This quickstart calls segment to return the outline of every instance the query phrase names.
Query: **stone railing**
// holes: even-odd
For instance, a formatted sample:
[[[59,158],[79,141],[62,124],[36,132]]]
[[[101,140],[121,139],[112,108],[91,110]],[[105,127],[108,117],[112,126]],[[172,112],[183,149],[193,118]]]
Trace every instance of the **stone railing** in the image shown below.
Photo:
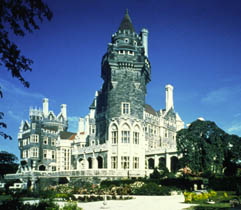
[[[112,177],[143,177],[146,175],[148,175],[148,171],[144,170],[123,170],[125,169],[120,170],[96,169],[87,169],[85,170],[81,170],[61,171],[25,171],[20,173],[14,174],[9,174],[5,175],[6,180],[7,179],[17,179],[22,178],[41,177],[50,178],[59,177],[107,177],[105,178]]]

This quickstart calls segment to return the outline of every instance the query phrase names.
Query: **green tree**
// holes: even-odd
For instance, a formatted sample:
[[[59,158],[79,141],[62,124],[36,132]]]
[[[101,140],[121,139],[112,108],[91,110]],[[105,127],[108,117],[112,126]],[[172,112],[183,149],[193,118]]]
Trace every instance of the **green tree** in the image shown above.
[[[228,146],[227,151],[225,155],[224,165],[225,171],[225,175],[230,176],[236,175],[237,171],[237,169],[239,166],[241,162],[241,139],[239,136],[235,135],[229,135],[228,140]]]
[[[13,34],[17,36],[23,36],[27,33],[32,32],[35,30],[39,29],[39,23],[43,21],[46,17],[50,21],[52,17],[52,13],[46,4],[41,0],[0,0],[0,67],[2,71],[7,70],[11,73],[12,77],[17,78],[25,87],[29,88],[29,82],[25,80],[21,73],[33,70],[30,65],[34,62],[31,59],[27,58],[23,55],[18,47],[9,37],[10,34]],[[0,129],[7,128],[7,124],[3,122],[4,113],[0,111]],[[6,139],[6,138],[13,139],[4,132],[0,130],[0,136]],[[0,99],[3,96],[2,91],[0,86]]]
[[[229,135],[227,134],[214,123],[210,121],[205,121],[197,120],[191,123],[189,127],[178,131],[177,136],[177,149],[179,153],[183,156],[182,160],[184,165],[190,167],[194,173],[206,172],[210,171],[213,173],[222,173],[223,165],[224,158],[227,151],[228,143],[228,139]]]
[[[16,173],[16,172],[18,168],[18,162],[17,164],[18,158],[13,154],[9,153],[5,151],[1,151],[0,154],[0,177],[2,177],[6,174],[11,173]]]

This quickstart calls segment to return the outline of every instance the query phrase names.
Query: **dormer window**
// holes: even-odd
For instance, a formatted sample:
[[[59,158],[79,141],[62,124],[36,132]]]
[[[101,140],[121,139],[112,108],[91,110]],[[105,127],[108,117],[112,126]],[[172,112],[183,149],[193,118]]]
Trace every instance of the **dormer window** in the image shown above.
[[[135,46],[137,46],[137,42],[135,41],[133,42]]]
[[[125,51],[123,50],[119,50],[119,54],[125,54]]]
[[[125,43],[129,43],[129,39],[125,39],[124,41]]]
[[[130,55],[134,56],[134,52],[132,51],[128,51],[128,55]]]

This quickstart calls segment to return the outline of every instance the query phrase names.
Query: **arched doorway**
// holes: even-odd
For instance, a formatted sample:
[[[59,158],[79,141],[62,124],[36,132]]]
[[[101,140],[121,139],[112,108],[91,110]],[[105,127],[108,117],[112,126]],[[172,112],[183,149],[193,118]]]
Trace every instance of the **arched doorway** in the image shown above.
[[[92,158],[90,156],[88,159],[88,168],[91,169],[92,169]]]
[[[166,158],[162,157],[160,157],[159,160],[159,169],[167,168],[166,167]]]
[[[46,166],[44,165],[40,165],[39,167],[39,171],[46,171]]]
[[[83,158],[80,158],[78,161],[78,169],[83,169],[84,167],[84,163]]]
[[[178,171],[179,167],[179,162],[177,157],[176,156],[172,156],[174,157],[171,157],[171,172],[177,173],[176,172]]]
[[[151,158],[149,159],[148,160],[148,168],[150,169],[154,169],[154,160],[155,159]]]
[[[103,158],[100,156],[97,157],[98,167],[99,169],[103,168]]]

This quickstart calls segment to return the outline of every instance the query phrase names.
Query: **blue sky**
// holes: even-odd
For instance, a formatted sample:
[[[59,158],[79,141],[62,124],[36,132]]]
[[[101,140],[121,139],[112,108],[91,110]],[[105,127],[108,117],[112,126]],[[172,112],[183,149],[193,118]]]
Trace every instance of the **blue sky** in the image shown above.
[[[147,28],[149,32],[149,57],[152,67],[151,81],[148,85],[146,102],[151,105],[157,110],[165,107],[165,84],[172,84],[174,88],[174,102],[175,109],[179,114],[186,124],[195,120],[199,117],[216,122],[216,124],[227,132],[241,136],[241,26],[241,1],[229,0],[204,0],[200,1],[186,0],[133,0],[111,1],[88,0],[74,1],[53,0],[48,2],[54,16],[51,22],[44,21],[39,30],[27,35],[23,38],[11,36],[21,49],[23,54],[34,60],[32,73],[25,73],[24,77],[30,82],[30,89],[25,88],[5,70],[1,70],[0,84],[3,89],[4,96],[0,104],[0,110],[5,113],[5,122],[9,125],[5,131],[13,137],[12,141],[1,139],[0,150],[6,150],[19,156],[17,145],[17,133],[22,119],[28,119],[28,111],[30,106],[42,107],[42,97],[48,97],[50,109],[59,114],[61,104],[67,104],[67,109],[71,131],[76,131],[78,117],[88,114],[88,108],[92,101],[96,90],[100,89],[102,84],[100,64],[103,56],[111,39],[111,35],[116,32],[127,8],[135,29],[138,34],[142,28]]]

